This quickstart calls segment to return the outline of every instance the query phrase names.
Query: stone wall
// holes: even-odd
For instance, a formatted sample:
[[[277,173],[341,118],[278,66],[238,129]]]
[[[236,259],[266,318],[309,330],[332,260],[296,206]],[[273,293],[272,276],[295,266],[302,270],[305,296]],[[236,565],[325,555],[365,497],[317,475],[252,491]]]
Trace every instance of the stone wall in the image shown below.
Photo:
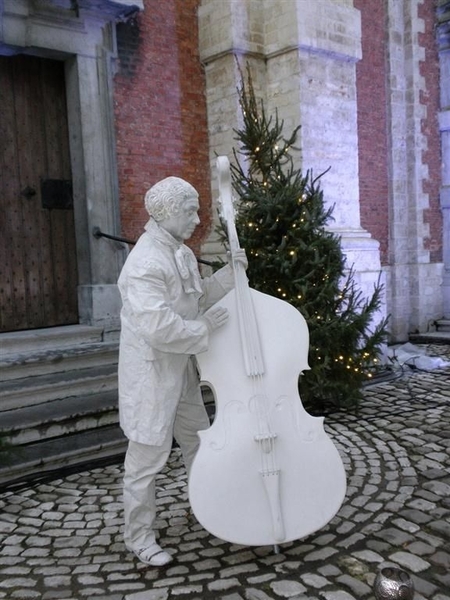
[[[288,133],[301,123],[299,166],[304,170],[311,169],[317,175],[331,167],[321,180],[326,202],[335,207],[332,229],[341,236],[349,267],[355,266],[357,279],[363,292],[369,295],[380,274],[379,244],[360,224],[358,165],[357,98],[355,63],[361,58],[360,14],[350,2],[322,0],[312,3],[291,0],[280,3],[275,0],[232,2],[217,0],[203,0],[199,10],[200,51],[206,72],[210,158],[213,166],[215,153],[231,155],[235,142],[232,131],[241,123],[236,91],[239,81],[238,61],[243,65],[250,64],[257,94],[263,98],[269,114],[277,109]],[[217,244],[212,237],[204,247],[204,252],[218,252]]]
[[[446,319],[450,319],[450,2],[446,0],[438,0],[438,35],[440,62],[441,88],[439,121],[442,155],[442,172],[440,196],[440,200],[443,218],[443,257],[444,263],[443,288],[443,314]]]
[[[232,129],[239,126],[240,116],[235,90],[240,80],[235,60],[250,63],[257,92],[264,100],[269,112],[277,109],[288,131],[301,124],[299,167],[319,173],[331,167],[321,181],[326,201],[335,207],[332,229],[340,235],[349,266],[353,265],[362,291],[369,296],[379,275],[386,285],[385,311],[391,314],[392,341],[404,341],[410,332],[427,330],[430,323],[442,316],[441,284],[442,272],[442,226],[438,197],[439,143],[437,133],[438,64],[434,36],[434,0],[348,0],[319,0],[315,2],[263,0],[202,0],[199,11],[200,51],[206,74],[210,160],[213,167],[215,153],[231,155],[234,144]],[[220,249],[212,236],[204,246],[204,251],[214,253]]]

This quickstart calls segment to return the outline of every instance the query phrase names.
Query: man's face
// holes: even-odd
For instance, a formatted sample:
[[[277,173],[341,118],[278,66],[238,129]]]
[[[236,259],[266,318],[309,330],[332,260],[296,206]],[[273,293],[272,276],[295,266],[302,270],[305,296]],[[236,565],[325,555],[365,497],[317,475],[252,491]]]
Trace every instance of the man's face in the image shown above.
[[[171,234],[175,238],[180,241],[183,241],[191,237],[196,227],[200,222],[198,214],[199,206],[198,197],[192,196],[184,200],[178,213],[159,222],[159,225]]]

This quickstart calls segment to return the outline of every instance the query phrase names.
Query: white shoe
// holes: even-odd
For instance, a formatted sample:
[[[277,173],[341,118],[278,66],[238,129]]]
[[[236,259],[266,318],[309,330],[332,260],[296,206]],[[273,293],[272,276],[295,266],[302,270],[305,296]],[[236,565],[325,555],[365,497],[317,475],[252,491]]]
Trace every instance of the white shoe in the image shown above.
[[[167,552],[163,550],[158,546],[153,546],[149,548],[142,548],[136,551],[133,551],[140,561],[148,565],[156,567],[161,567],[166,565],[170,563],[173,559],[171,555]]]

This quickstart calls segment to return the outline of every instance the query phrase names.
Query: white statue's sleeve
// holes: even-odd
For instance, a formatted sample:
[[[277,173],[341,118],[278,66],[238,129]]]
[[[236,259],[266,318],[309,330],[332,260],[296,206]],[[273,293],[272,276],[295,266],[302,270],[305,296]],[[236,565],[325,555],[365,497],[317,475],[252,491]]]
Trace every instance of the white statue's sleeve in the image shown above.
[[[232,267],[230,265],[226,265],[211,276],[203,279],[202,282],[204,293],[200,301],[200,312],[202,313],[218,301],[226,294],[234,288],[234,276]]]
[[[129,321],[132,328],[139,333],[139,337],[144,340],[153,348],[165,353],[188,354],[196,354],[207,349],[209,336],[206,324],[198,320],[185,320],[170,308],[166,300],[167,286],[163,273],[157,268],[148,268],[139,272],[128,275],[126,285],[127,289],[123,301],[124,305],[123,316]]]

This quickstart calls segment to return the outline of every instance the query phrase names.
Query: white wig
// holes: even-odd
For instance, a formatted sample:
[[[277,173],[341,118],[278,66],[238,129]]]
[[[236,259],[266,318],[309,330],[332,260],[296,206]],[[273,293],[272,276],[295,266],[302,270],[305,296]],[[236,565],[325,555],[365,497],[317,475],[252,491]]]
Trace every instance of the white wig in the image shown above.
[[[180,178],[171,176],[164,179],[156,183],[147,191],[144,199],[146,210],[153,219],[158,222],[177,214],[185,200],[193,197],[198,199],[198,193],[192,185]]]

